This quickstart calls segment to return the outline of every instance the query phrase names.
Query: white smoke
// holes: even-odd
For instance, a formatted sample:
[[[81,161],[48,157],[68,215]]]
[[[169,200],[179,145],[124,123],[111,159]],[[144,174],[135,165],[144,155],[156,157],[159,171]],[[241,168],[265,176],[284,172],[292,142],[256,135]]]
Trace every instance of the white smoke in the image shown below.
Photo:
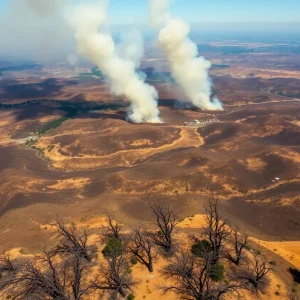
[[[51,16],[57,13],[60,8],[60,7],[62,5],[62,1],[64,5],[71,1],[69,0],[42,0],[44,1],[38,0],[18,0],[18,2],[22,1],[29,7],[38,15],[41,16]]]
[[[134,62],[136,68],[140,68],[141,61],[144,56],[144,44],[143,37],[141,33],[141,32],[136,29],[132,28],[133,29],[127,30],[122,32],[120,38],[121,38],[121,42],[117,45],[117,52],[119,56],[127,60]]]
[[[110,33],[105,30],[105,26],[107,22],[107,1],[98,3],[85,3],[80,4],[74,8],[68,18],[75,32],[75,36],[77,43],[78,52],[96,64],[104,74],[111,82],[111,91],[117,95],[123,95],[131,101],[130,111],[128,113],[128,118],[135,123],[150,122],[160,122],[158,106],[157,102],[158,96],[157,92],[155,88],[145,83],[136,71],[141,55],[140,51],[136,48],[129,46],[125,54],[121,56],[117,53],[119,52]]]
[[[169,7],[172,1],[173,0],[150,0],[149,20],[152,27],[159,30],[158,40],[160,45],[166,54],[169,62],[172,74],[177,83],[181,86],[190,102],[195,106],[202,109],[211,110],[223,110],[221,102],[216,97],[211,101],[212,90],[211,83],[208,73],[211,63],[207,60],[199,56],[197,45],[189,38],[190,28],[188,24],[181,19],[171,17],[169,13]]]
[[[72,31],[70,29],[66,21],[63,13],[64,7],[72,2],[72,0],[8,0],[7,3],[0,8],[0,60],[14,61],[15,60],[32,60],[42,62],[47,62],[53,60],[65,58],[74,48]]]
[[[79,62],[79,60],[77,56],[78,55],[76,55],[72,53],[73,54],[69,54],[67,58],[68,63],[73,67],[76,68]]]

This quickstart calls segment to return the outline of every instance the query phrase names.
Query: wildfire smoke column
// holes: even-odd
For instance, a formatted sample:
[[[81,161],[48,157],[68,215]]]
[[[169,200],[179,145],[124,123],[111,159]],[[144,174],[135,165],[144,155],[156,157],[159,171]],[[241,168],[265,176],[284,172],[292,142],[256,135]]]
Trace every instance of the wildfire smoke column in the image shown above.
[[[156,89],[152,86],[148,85],[139,75],[136,71],[137,64],[132,54],[135,53],[140,56],[139,51],[133,51],[130,58],[122,57],[117,53],[119,52],[111,35],[105,28],[107,21],[107,9],[108,1],[98,1],[95,3],[83,3],[73,8],[67,16],[70,23],[75,32],[75,36],[77,43],[77,48],[79,53],[87,58],[97,65],[110,81],[112,92],[117,95],[124,96],[131,101],[131,106],[128,113],[128,117],[131,121],[136,123],[149,122],[155,123],[160,122],[158,106],[157,100],[158,96]]]
[[[190,102],[197,107],[206,110],[223,110],[221,102],[217,98],[211,99],[212,92],[211,83],[208,72],[211,66],[210,62],[199,55],[197,45],[189,38],[190,26],[182,19],[170,17],[169,8],[172,0],[149,0],[150,4],[149,20],[152,27],[159,30],[158,40],[161,48],[164,50],[169,62],[172,75],[178,84],[181,86]]]

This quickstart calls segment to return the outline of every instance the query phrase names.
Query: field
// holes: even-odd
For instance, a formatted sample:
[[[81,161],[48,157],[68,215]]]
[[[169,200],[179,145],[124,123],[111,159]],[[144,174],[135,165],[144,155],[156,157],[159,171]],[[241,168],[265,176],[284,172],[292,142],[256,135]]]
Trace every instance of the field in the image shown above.
[[[133,124],[126,121],[127,100],[112,95],[106,82],[91,66],[83,66],[77,71],[62,62],[48,66],[0,66],[0,199],[0,250],[21,248],[28,253],[35,253],[42,250],[49,241],[49,233],[40,226],[56,218],[61,218],[78,223],[85,221],[88,226],[107,211],[111,211],[123,223],[129,225],[141,222],[147,224],[153,220],[146,207],[150,200],[158,200],[176,207],[181,213],[182,218],[203,213],[207,200],[213,192],[219,195],[223,211],[234,223],[247,232],[263,254],[277,261],[276,274],[289,290],[292,285],[292,278],[286,269],[290,267],[299,268],[300,219],[300,55],[298,51],[271,45],[244,44],[232,49],[229,41],[221,44],[198,45],[204,55],[214,63],[211,72],[214,92],[224,104],[224,112],[214,112],[183,108],[180,103],[184,96],[171,78],[164,59],[161,54],[149,51],[142,65],[150,83],[155,84],[160,94],[159,103],[163,124]],[[219,123],[210,124],[202,128],[193,128],[183,124],[195,120],[218,119]],[[189,230],[199,232],[197,226],[187,223]],[[153,69],[158,64],[162,67],[159,72]]]

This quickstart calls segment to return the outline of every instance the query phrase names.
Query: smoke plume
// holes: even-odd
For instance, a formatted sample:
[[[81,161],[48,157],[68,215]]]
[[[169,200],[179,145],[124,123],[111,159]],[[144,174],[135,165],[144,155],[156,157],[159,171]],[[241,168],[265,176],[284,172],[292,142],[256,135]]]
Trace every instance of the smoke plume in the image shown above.
[[[22,1],[29,7],[38,15],[43,16],[47,16],[54,15],[59,9],[59,5],[61,5],[61,1],[57,0],[43,0],[45,1],[37,0],[20,0],[18,1]],[[62,2],[66,2],[69,0],[65,0]]]
[[[207,60],[199,56],[197,45],[189,38],[190,28],[188,24],[181,19],[170,17],[169,8],[172,0],[150,0],[149,20],[152,27],[159,30],[158,40],[168,59],[173,77],[176,81],[183,89],[190,102],[196,107],[207,110],[222,110],[222,104],[216,97],[211,101],[212,90],[211,83],[208,73],[211,63]]]
[[[74,0],[9,0],[0,10],[0,60],[6,60],[10,61],[19,60],[32,60],[41,62],[65,58],[71,52],[74,47],[73,39],[73,35],[65,19],[63,12],[64,8]]]
[[[99,68],[110,81],[112,92],[118,95],[123,95],[131,101],[131,106],[127,116],[131,121],[136,123],[149,122],[160,122],[157,104],[158,95],[155,88],[145,83],[138,74],[136,70],[140,56],[140,52],[135,49],[128,50],[122,57],[117,53],[119,52],[111,35],[106,29],[107,17],[107,1],[104,2],[90,3],[80,4],[73,9],[69,17],[70,23],[75,32],[75,36],[77,43],[78,52],[96,64]]]
[[[141,61],[144,56],[144,44],[143,37],[141,33],[141,32],[136,29],[133,28],[122,32],[120,38],[120,42],[117,46],[117,54],[122,58],[132,61],[135,65],[136,69],[140,67]]]

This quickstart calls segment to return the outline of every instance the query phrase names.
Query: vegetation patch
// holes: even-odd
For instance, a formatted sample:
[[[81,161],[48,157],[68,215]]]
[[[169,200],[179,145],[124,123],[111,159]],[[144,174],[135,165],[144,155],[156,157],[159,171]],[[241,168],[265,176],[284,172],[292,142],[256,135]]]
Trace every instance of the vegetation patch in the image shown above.
[[[208,254],[211,250],[211,245],[209,241],[205,240],[201,240],[192,245],[191,251],[192,253],[193,254],[198,257],[203,257]]]
[[[48,122],[41,127],[38,131],[38,134],[41,135],[42,135],[53,129],[55,129],[61,125],[64,122],[68,119],[67,117],[64,117]]]
[[[107,243],[103,250],[102,251],[103,256],[106,258],[113,257],[117,257],[121,255],[123,250],[123,246],[121,241],[119,239],[115,238],[110,238]]]
[[[220,263],[216,263],[216,264],[212,266],[212,268],[210,272],[210,278],[211,278],[215,281],[220,281],[224,280],[224,277],[225,269],[224,265]]]

